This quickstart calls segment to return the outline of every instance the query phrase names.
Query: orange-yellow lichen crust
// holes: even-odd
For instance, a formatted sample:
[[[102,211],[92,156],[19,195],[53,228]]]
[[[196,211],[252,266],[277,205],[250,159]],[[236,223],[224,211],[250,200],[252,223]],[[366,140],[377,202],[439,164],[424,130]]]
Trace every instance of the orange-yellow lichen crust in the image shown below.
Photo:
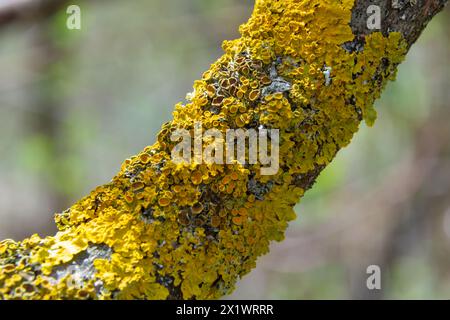
[[[337,151],[349,143],[362,120],[371,125],[376,117],[373,104],[388,79],[392,79],[406,52],[406,45],[399,33],[390,33],[388,37],[376,32],[366,36],[362,50],[348,50],[344,44],[355,40],[349,25],[354,0],[257,0],[254,11],[249,21],[240,27],[241,38],[223,43],[224,54],[195,84],[187,102],[176,105],[173,120],[163,126],[156,143],[126,161],[110,183],[99,187],[63,213],[55,215],[59,231],[55,236],[42,239],[36,235],[19,242],[7,240],[0,243],[0,298],[43,299],[65,298],[134,299],[207,299],[218,298],[231,292],[237,280],[255,267],[257,258],[268,252],[270,241],[281,241],[289,221],[295,218],[294,207],[321,169],[333,159]],[[261,165],[221,164],[176,164],[170,159],[174,144],[169,135],[177,128],[192,130],[199,120],[205,129],[216,128],[222,131],[237,128],[271,128],[280,130],[280,169],[276,175],[264,176],[260,173]]]

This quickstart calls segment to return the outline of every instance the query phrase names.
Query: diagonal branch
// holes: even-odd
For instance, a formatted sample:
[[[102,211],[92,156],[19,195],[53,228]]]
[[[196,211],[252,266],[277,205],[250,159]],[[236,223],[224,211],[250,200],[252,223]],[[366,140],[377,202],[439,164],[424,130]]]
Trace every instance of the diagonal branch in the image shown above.
[[[57,298],[134,299],[195,299],[218,298],[231,292],[237,280],[255,267],[257,258],[268,252],[270,241],[281,241],[289,221],[295,218],[293,207],[340,150],[350,143],[362,120],[371,125],[377,117],[373,105],[389,80],[394,79],[397,67],[426,24],[444,5],[444,1],[399,0],[380,7],[382,22],[381,30],[366,30],[367,8],[374,1],[362,0],[314,0],[308,1],[286,0],[257,0],[251,19],[240,28],[241,38],[223,43],[224,55],[196,82],[187,102],[176,106],[173,120],[163,125],[156,143],[124,162],[121,170],[108,184],[98,187],[89,195],[55,218],[60,231],[53,237],[41,238],[36,235],[19,242],[8,240],[0,242],[0,298],[53,299]],[[201,162],[175,163],[170,155],[177,144],[172,135],[180,128],[189,133],[196,132],[200,121],[204,130],[215,129],[224,135],[229,129],[263,130],[278,129],[268,136],[274,144],[279,133],[279,171],[264,176],[261,162],[254,164],[248,160],[229,164]],[[204,140],[189,136],[186,141],[198,143]]]

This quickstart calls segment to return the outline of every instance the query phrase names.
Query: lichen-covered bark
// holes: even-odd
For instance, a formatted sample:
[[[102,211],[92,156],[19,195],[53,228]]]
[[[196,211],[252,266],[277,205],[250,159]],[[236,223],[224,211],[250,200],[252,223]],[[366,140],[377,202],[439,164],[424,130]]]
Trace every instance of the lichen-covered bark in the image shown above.
[[[357,20],[371,2],[358,0],[356,6],[353,0],[257,0],[251,19],[240,28],[241,38],[223,43],[224,54],[195,84],[187,102],[176,105],[173,120],[163,125],[156,143],[124,162],[121,170],[108,184],[98,187],[89,195],[55,218],[60,231],[53,237],[41,238],[35,235],[20,242],[6,240],[0,243],[0,298],[45,299],[61,298],[138,299],[207,299],[220,297],[231,292],[237,280],[255,267],[257,258],[268,252],[270,241],[281,241],[289,221],[295,218],[293,207],[339,150],[349,144],[361,121],[372,124],[377,116],[373,104],[387,82],[394,78],[397,66],[430,17],[438,12],[444,1],[419,1],[406,4],[414,12],[413,31],[397,24],[395,18],[386,20],[382,32],[369,32],[359,29]],[[171,161],[171,151],[175,144],[169,137],[178,127],[193,130],[195,123],[201,121],[204,129],[216,128],[224,132],[231,128],[274,128],[280,130],[280,170],[273,176],[260,175],[260,165],[223,165],[202,163],[176,164]],[[384,7],[390,18],[398,8]]]

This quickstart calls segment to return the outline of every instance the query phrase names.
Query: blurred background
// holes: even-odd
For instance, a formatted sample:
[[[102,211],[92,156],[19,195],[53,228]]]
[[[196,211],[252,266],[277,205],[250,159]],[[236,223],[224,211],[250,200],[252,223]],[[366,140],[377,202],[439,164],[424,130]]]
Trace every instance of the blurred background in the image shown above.
[[[57,231],[52,220],[53,213],[62,211],[96,186],[106,182],[117,173],[123,160],[153,143],[161,124],[170,119],[173,106],[190,92],[194,81],[220,56],[222,40],[237,38],[238,26],[250,16],[253,0],[171,0],[99,1],[73,2],[81,6],[82,30],[67,30],[65,7],[54,15],[10,23],[0,17],[0,237],[19,240],[32,234],[50,235]],[[381,100],[377,102],[378,120],[373,128],[362,127],[351,145],[342,151],[296,208],[298,219],[290,225],[284,242],[272,244],[270,254],[260,258],[257,268],[240,282],[231,299],[411,299],[450,298],[450,7],[432,21],[399,69],[397,82],[390,83]],[[369,291],[366,286],[368,265],[379,265],[382,273],[381,290]],[[9,0],[0,0],[1,9]]]

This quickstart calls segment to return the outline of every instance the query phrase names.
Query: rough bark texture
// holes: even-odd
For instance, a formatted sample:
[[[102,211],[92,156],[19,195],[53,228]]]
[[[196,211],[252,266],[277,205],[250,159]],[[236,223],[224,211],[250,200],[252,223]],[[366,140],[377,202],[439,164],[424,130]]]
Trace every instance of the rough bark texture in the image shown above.
[[[257,258],[268,251],[271,240],[281,241],[289,221],[295,218],[293,207],[339,150],[349,144],[362,119],[371,125],[377,116],[373,104],[389,79],[393,79],[398,65],[427,23],[443,6],[445,1],[380,2],[382,13],[382,32],[366,29],[367,7],[375,1],[353,0],[334,1],[257,0],[251,19],[240,28],[242,38],[224,42],[224,55],[196,82],[187,102],[176,106],[173,120],[164,124],[155,144],[123,163],[121,172],[108,184],[99,187],[65,212],[55,215],[59,230],[55,236],[42,239],[36,235],[19,242],[7,240],[0,243],[0,298],[47,299],[61,298],[134,299],[194,299],[217,298],[231,292],[237,280],[255,267]],[[215,128],[224,133],[229,128],[280,129],[280,170],[275,175],[265,176],[260,174],[261,165],[234,164],[226,165],[202,163],[176,164],[171,161],[171,152],[176,143],[170,139],[170,134],[179,127],[192,131],[199,120],[205,130]]]
[[[352,30],[356,37],[364,36],[370,34],[373,30],[367,29],[367,15],[366,10],[369,5],[377,5],[381,8],[382,18],[381,31],[385,36],[392,32],[401,32],[410,47],[416,41],[427,24],[436,14],[443,9],[447,2],[446,0],[375,0],[371,1],[361,0],[356,0],[355,7],[353,11],[351,24]]]

